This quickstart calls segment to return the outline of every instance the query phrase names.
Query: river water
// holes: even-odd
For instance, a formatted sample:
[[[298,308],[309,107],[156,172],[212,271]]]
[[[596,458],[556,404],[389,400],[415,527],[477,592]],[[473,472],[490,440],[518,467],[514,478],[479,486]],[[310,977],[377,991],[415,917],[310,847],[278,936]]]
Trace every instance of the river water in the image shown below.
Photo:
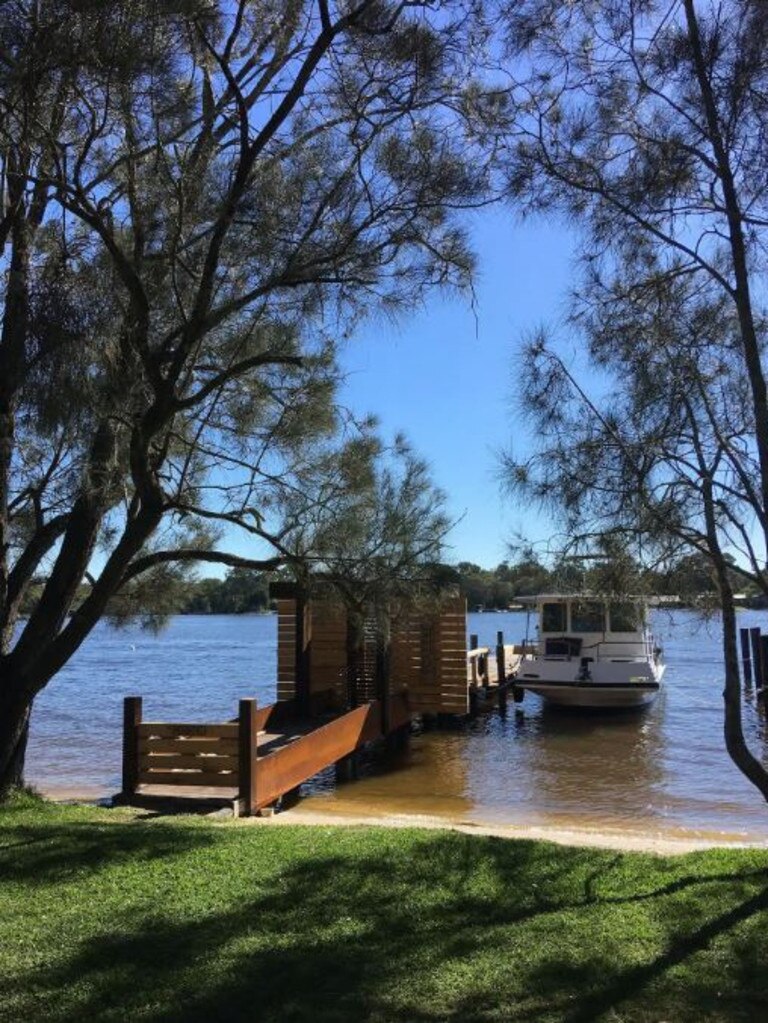
[[[307,806],[360,814],[412,813],[482,824],[533,824],[709,835],[768,840],[768,808],[728,759],[722,740],[722,679],[719,625],[684,611],[657,611],[652,625],[664,647],[667,664],[664,693],[647,712],[585,716],[546,710],[537,697],[527,694],[520,710],[510,701],[506,717],[493,710],[457,730],[428,731],[413,737],[408,751],[396,760],[369,759],[358,782],[337,787],[327,771],[306,788]],[[28,757],[28,781],[53,795],[69,790],[104,796],[120,789],[121,697],[142,694],[147,720],[225,720],[236,715],[238,698],[252,695],[265,704],[275,699],[276,616],[261,616],[179,616],[158,637],[134,628],[118,630],[102,624],[36,702]],[[495,644],[496,630],[503,630],[506,642],[520,642],[526,631],[526,614],[469,614],[467,632],[478,634],[481,644]],[[764,716],[749,698],[745,704],[745,730],[751,749],[768,765],[768,731]],[[739,626],[767,625],[764,614],[741,612]]]

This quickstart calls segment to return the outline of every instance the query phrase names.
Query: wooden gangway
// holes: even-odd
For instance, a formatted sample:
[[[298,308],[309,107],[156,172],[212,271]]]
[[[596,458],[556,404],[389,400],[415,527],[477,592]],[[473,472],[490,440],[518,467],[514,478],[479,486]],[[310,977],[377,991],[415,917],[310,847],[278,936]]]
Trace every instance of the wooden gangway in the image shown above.
[[[327,767],[339,763],[370,742],[399,733],[410,725],[410,712],[405,694],[392,699],[386,713],[377,699],[342,713],[325,713],[313,717],[297,716],[291,703],[278,703],[259,708],[254,699],[241,700],[237,720],[211,723],[144,721],[141,697],[127,697],[124,702],[123,759],[123,785],[118,801],[134,805],[178,801],[210,801],[232,804],[238,814],[249,815],[265,809]]]

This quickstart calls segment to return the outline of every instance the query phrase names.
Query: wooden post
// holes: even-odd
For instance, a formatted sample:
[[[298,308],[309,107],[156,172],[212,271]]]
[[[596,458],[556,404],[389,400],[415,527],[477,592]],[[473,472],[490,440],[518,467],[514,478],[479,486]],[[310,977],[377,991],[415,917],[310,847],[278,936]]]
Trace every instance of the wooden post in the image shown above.
[[[239,791],[238,796],[245,815],[249,816],[255,811],[257,795],[256,791],[257,775],[257,756],[256,749],[257,735],[256,718],[257,704],[255,699],[240,699],[239,704],[239,758]]]
[[[306,652],[307,639],[306,632],[306,616],[307,604],[304,591],[297,587],[295,602],[295,703],[298,714],[303,717],[309,713],[310,699],[310,681],[308,677],[308,666]]]
[[[385,625],[377,630],[375,661],[376,694],[380,704],[381,713],[380,718],[382,735],[386,736],[390,730],[391,711],[390,700],[390,676],[391,654],[388,636],[384,633]]]
[[[760,666],[764,689],[765,683],[768,678],[768,635],[761,635],[760,640],[760,649],[761,655],[760,662]]]
[[[507,700],[506,671],[506,657],[505,653],[503,631],[497,631],[497,638],[496,652],[497,672],[498,698],[498,703],[500,711],[506,710]]]
[[[353,752],[339,759],[335,765],[335,779],[337,783],[342,783],[356,780],[358,775],[358,763],[356,754]]]
[[[478,655],[471,658],[470,664],[471,666],[471,672],[472,684],[476,686],[480,684],[482,673],[482,666]],[[476,650],[479,646],[479,638],[477,634],[470,634],[469,641],[469,652]]]
[[[740,639],[742,659],[742,665],[743,681],[745,686],[751,685],[752,681],[752,670],[750,652],[750,636],[748,628],[740,628]]]
[[[360,647],[361,629],[351,610],[347,608],[346,643],[346,655],[347,699],[348,709],[355,709],[359,702],[359,678],[361,667]]]
[[[755,686],[759,689],[763,687],[764,682],[762,668],[761,637],[761,631],[759,627],[754,627],[749,630],[751,643],[753,671]]]
[[[473,686],[469,690],[469,716],[473,718],[477,716],[478,710],[478,695],[477,688]]]
[[[125,799],[135,795],[138,783],[139,765],[139,742],[138,727],[142,721],[142,697],[124,697],[123,732],[122,768],[122,794]]]

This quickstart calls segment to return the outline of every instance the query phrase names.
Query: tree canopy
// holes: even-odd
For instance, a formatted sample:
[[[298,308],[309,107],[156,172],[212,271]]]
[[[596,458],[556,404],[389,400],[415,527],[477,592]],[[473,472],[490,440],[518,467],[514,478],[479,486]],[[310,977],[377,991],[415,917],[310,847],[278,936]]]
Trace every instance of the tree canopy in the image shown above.
[[[355,2],[244,0],[225,2],[131,0],[89,5],[67,0],[15,0],[0,7],[0,260],[0,791],[19,774],[31,702],[109,609],[130,615],[166,594],[185,566],[203,561],[268,569],[288,558],[281,504],[288,489],[322,504],[326,484],[318,480],[317,463],[343,462],[355,436],[335,437],[340,421],[334,402],[336,346],[366,314],[406,310],[432,286],[466,287],[473,264],[454,213],[482,199],[487,181],[483,161],[473,158],[484,113],[477,89],[467,91],[479,39],[464,4]],[[265,545],[247,559],[229,554],[221,540],[234,528]],[[42,576],[28,619],[19,622],[19,611]]]
[[[559,510],[572,541],[588,549],[608,538],[631,546],[651,563],[686,555],[706,558],[718,588],[724,623],[725,743],[738,766],[768,799],[768,776],[743,741],[733,596],[734,576],[768,594],[768,409],[763,359],[766,320],[762,279],[766,273],[768,81],[767,18],[763,3],[679,2],[558,4],[533,0],[513,5],[507,24],[511,51],[526,55],[530,75],[516,84],[521,102],[517,134],[508,154],[509,190],[535,209],[560,210],[582,228],[581,282],[574,292],[568,331],[584,345],[591,376],[588,384],[564,344],[540,333],[528,346],[526,406],[542,443],[532,459],[508,458],[507,468],[512,487]]]

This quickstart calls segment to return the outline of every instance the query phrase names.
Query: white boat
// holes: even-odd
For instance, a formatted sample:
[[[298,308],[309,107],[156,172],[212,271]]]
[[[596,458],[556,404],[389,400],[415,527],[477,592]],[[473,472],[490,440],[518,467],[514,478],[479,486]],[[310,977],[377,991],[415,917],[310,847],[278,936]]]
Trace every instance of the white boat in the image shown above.
[[[546,594],[521,599],[538,611],[537,637],[532,643],[527,636],[514,682],[518,698],[526,691],[538,694],[551,704],[573,707],[616,709],[642,707],[651,703],[659,692],[665,668],[662,651],[648,629],[646,604],[640,597],[609,599],[587,594]]]

